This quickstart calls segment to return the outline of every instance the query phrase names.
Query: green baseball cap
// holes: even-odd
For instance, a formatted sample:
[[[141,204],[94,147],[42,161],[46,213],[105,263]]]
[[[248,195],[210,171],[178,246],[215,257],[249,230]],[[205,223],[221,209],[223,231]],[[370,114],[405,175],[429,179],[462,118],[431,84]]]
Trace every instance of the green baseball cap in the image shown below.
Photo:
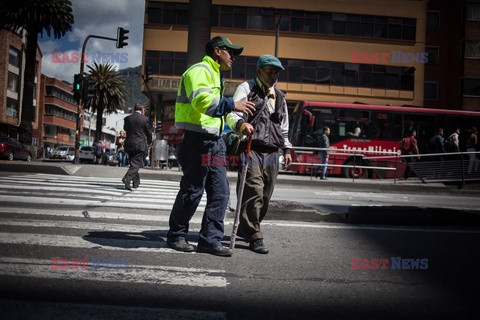
[[[234,45],[227,37],[223,36],[217,36],[213,38],[206,44],[206,49],[205,49],[207,54],[211,54],[212,53],[214,48],[226,48],[231,49],[234,55],[239,55],[243,52],[243,47],[241,46]]]
[[[273,66],[282,70],[285,70],[282,64],[279,59],[274,56],[270,55],[266,54],[268,55],[263,55],[259,57],[257,64],[257,68],[261,68],[268,65]]]

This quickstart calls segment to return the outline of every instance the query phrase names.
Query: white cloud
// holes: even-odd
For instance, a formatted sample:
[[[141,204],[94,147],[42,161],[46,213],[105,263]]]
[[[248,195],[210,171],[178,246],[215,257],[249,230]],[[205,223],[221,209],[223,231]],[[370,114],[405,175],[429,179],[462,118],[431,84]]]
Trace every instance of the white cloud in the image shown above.
[[[129,45],[121,49],[116,49],[116,43],[112,41],[94,38],[90,38],[86,47],[86,52],[94,56],[99,52],[122,58],[112,61],[120,69],[137,66],[141,64],[143,40],[144,8],[145,0],[73,0],[72,4],[74,19],[74,24],[71,31],[62,39],[39,38],[39,44],[43,54],[42,67],[42,73],[52,77],[56,77],[62,80],[73,81],[73,74],[78,73],[80,68],[79,63],[52,63],[52,51],[56,50],[67,53],[71,56],[72,52],[81,52],[83,42],[87,35],[95,35],[113,38],[117,38],[117,27],[122,27],[129,30],[127,43]],[[101,59],[101,63],[109,61]],[[91,60],[87,58],[89,65]],[[85,72],[89,69],[85,67]]]

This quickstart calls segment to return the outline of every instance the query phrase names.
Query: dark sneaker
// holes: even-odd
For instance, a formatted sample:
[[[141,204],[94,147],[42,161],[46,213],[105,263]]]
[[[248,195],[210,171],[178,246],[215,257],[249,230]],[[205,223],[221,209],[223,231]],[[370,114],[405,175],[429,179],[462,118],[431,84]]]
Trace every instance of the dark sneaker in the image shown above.
[[[250,242],[250,250],[251,250],[256,253],[263,254],[268,254],[269,252],[269,251],[264,244],[262,239],[258,239]]]
[[[167,241],[167,246],[175,250],[185,252],[193,252],[195,249],[195,247],[187,242],[186,240],[180,240],[173,242]]]
[[[230,256],[233,254],[233,250],[227,247],[221,246],[214,247],[198,246],[197,248],[197,252],[200,253],[207,253],[219,256]]]

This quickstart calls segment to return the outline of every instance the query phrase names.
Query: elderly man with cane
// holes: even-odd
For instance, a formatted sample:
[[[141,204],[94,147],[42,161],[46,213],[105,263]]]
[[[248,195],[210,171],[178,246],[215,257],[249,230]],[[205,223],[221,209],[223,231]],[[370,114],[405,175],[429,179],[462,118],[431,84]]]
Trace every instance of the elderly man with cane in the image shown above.
[[[256,107],[253,115],[248,115],[237,112],[231,112],[227,117],[228,125],[239,133],[245,129],[245,124],[250,123],[254,130],[248,130],[251,135],[251,149],[246,161],[246,176],[243,182],[242,170],[240,171],[237,185],[238,201],[242,201],[239,215],[238,235],[244,238],[249,244],[250,249],[256,253],[265,254],[269,252],[263,241],[263,235],[260,225],[268,210],[269,202],[273,192],[279,169],[278,152],[282,148],[285,158],[285,166],[288,167],[291,162],[290,150],[292,146],[288,139],[288,129],[289,125],[287,105],[285,98],[285,92],[276,88],[279,72],[284,69],[279,59],[271,55],[262,55],[257,62],[257,77],[239,85],[234,95],[234,101],[252,101]],[[231,247],[234,246],[236,228],[234,224]],[[242,195],[240,191],[244,182],[244,190]]]

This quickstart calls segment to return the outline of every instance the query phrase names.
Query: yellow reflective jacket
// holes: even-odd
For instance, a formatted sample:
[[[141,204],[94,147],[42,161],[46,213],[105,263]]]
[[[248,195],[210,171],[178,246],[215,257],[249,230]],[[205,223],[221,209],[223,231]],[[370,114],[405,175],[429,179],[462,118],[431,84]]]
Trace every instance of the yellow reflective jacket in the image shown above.
[[[224,116],[234,109],[234,103],[232,98],[222,98],[224,89],[223,82],[220,72],[220,65],[209,56],[205,56],[201,62],[193,65],[184,72],[178,89],[175,107],[175,126],[184,129],[192,131],[212,134],[220,136],[224,126]]]

